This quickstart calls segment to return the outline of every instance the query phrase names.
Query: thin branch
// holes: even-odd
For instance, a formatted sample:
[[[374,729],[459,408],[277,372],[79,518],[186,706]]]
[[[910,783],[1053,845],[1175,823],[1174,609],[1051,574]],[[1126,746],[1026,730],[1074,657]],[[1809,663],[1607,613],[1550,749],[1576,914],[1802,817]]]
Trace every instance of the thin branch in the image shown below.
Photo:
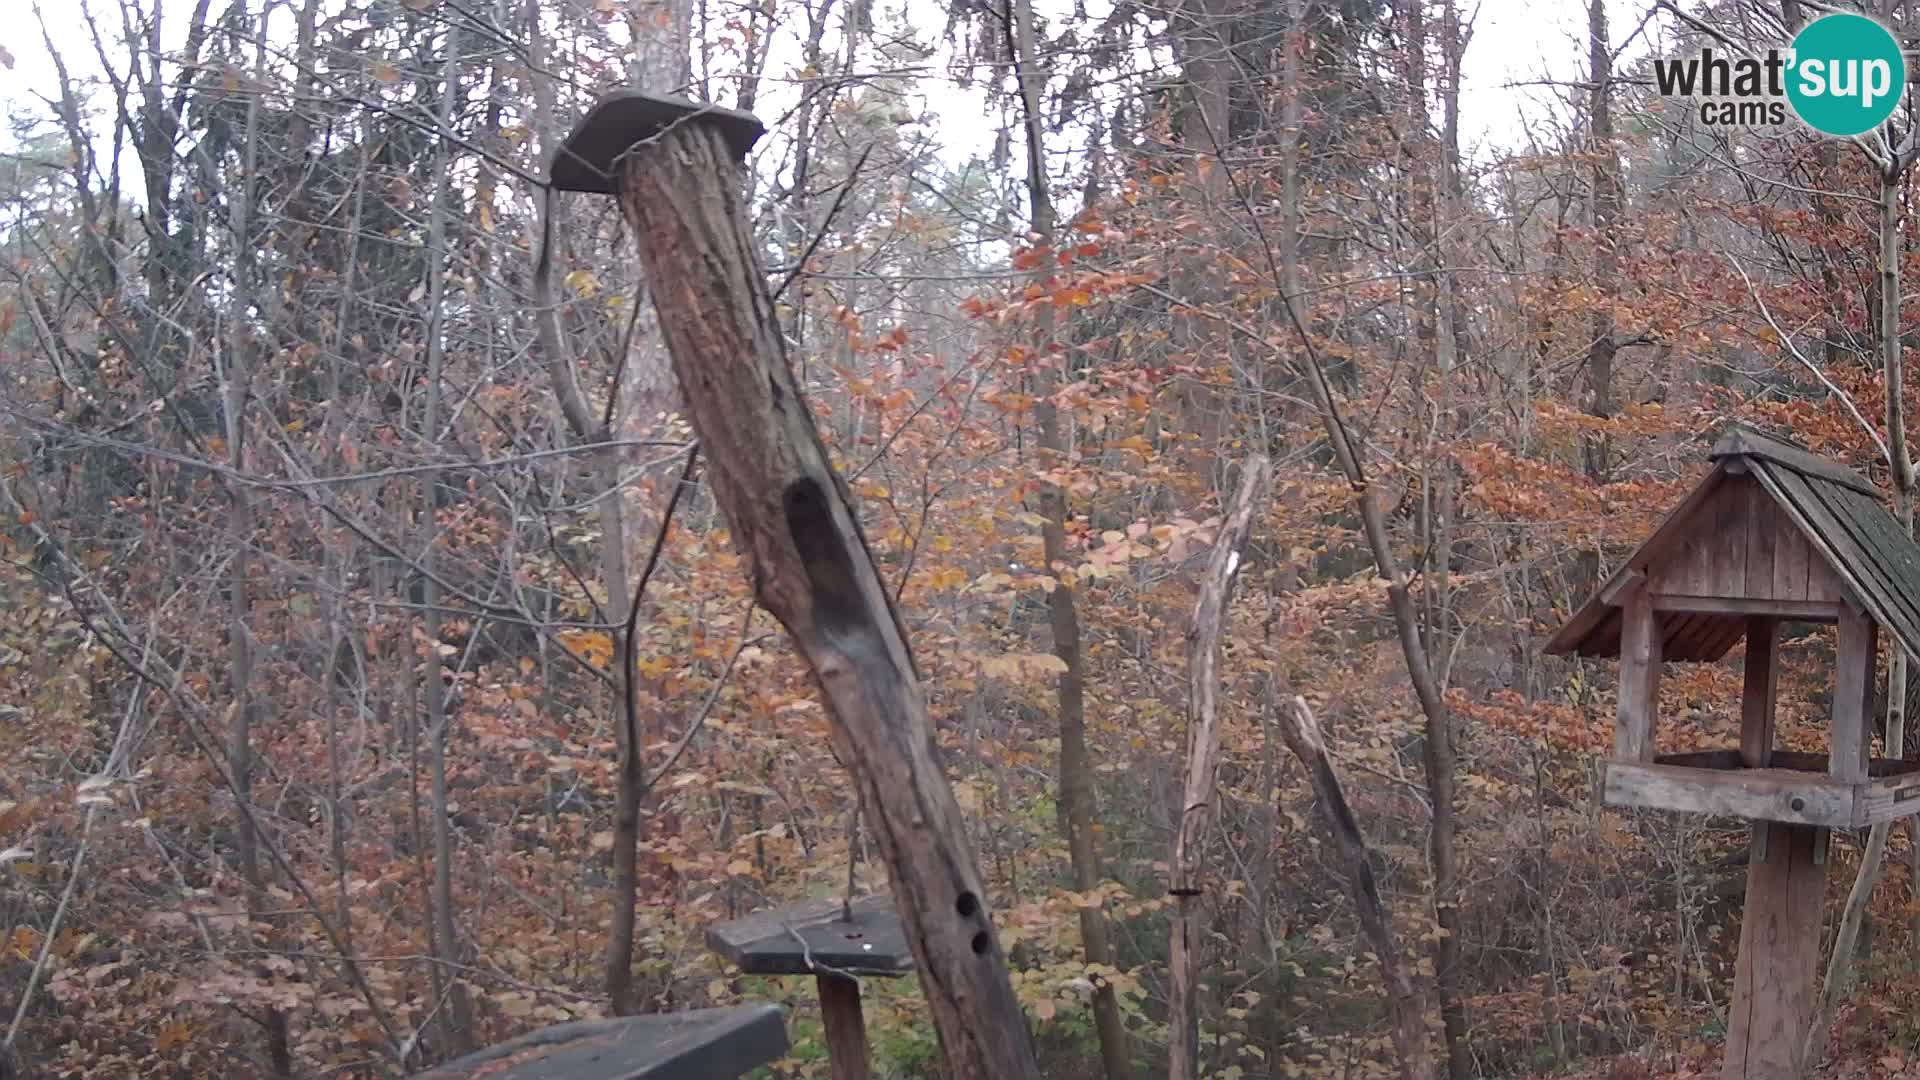
[[[1883,460],[1892,461],[1888,448],[1879,433],[1860,411],[1850,394],[1835,384],[1811,359],[1804,355],[1787,332],[1778,323],[1746,272],[1731,255],[1723,252],[1723,256],[1740,277],[1764,319],[1793,357],[1841,401],[1849,413],[1873,442]]]

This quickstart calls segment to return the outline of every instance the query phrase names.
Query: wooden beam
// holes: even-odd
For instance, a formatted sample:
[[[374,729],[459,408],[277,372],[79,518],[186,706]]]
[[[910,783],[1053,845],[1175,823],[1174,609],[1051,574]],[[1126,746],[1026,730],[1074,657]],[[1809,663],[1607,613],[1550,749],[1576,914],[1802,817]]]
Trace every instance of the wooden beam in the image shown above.
[[[1606,763],[1602,784],[1603,801],[1610,806],[1628,806],[1801,824],[1852,827],[1857,823],[1857,785],[1837,781],[1828,776],[1780,769],[1726,770],[1681,766],[1612,761]]]
[[[1662,643],[1650,596],[1644,588],[1634,587],[1624,596],[1617,717],[1613,760],[1643,763],[1652,759],[1654,751],[1654,727],[1657,708],[1658,683],[1662,664]]]
[[[1877,625],[1872,618],[1844,604],[1837,627],[1836,660],[1831,719],[1829,771],[1833,779],[1857,783],[1867,779],[1872,734],[1870,725],[1871,699],[1877,642]]]
[[[1747,646],[1743,684],[1740,761],[1749,769],[1767,766],[1773,748],[1775,733],[1775,706],[1777,682],[1778,619],[1762,616],[1748,619]]]
[[[1799,621],[1826,622],[1837,621],[1841,603],[1827,601],[1752,599],[1716,596],[1700,596],[1653,593],[1652,604],[1657,612],[1682,612],[1696,614],[1715,614],[1731,616],[1775,616]]]
[[[860,984],[853,977],[824,973],[816,977],[817,989],[821,1005],[826,1046],[828,1051],[831,1080],[870,1080],[872,1074],[871,1055],[863,1017]]]
[[[1729,1016],[1723,1080],[1794,1080],[1805,1075],[1803,1056],[1806,1031],[1813,1017],[1820,950],[1825,868],[1816,862],[1817,835],[1826,830],[1811,826],[1760,822],[1755,830],[1766,830],[1765,845],[1772,857],[1751,863]]]

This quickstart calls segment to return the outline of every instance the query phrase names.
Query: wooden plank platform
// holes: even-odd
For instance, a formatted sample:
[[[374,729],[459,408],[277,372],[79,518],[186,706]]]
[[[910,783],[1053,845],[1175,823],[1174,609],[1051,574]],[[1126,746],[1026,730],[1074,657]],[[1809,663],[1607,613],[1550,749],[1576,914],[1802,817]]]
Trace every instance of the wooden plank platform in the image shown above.
[[[419,1080],[722,1080],[734,1080],[785,1055],[788,1045],[781,1010],[767,1003],[669,1013],[584,1021],[550,1026],[477,1052],[420,1075]]]
[[[852,922],[844,920],[841,900],[824,900],[767,911],[709,927],[708,948],[736,964],[744,973],[761,975],[842,973],[852,975],[898,976],[913,969],[914,960],[890,896],[878,895],[858,899],[851,904]]]
[[[1920,813],[1920,763],[1881,758],[1871,759],[1866,781],[1851,784],[1828,776],[1828,755],[1775,751],[1767,768],[1745,768],[1736,749],[1656,756],[1653,762],[1608,761],[1601,778],[1603,799],[1607,804],[1731,816],[1752,820],[1847,828],[1859,828]]]

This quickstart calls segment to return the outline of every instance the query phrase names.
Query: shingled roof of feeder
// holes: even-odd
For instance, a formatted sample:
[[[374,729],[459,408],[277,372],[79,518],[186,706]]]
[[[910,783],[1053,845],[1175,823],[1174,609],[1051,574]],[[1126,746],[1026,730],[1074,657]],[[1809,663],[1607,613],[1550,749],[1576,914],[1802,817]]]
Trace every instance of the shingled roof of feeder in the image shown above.
[[[1700,521],[1712,495],[1727,478],[1745,469],[1857,602],[1912,656],[1920,658],[1920,549],[1884,507],[1874,486],[1857,473],[1807,451],[1748,429],[1736,427],[1727,432],[1711,451],[1714,469],[1542,648],[1545,653],[1617,658],[1620,646],[1621,600],[1626,584],[1676,554],[1680,541],[1697,527],[1713,525]],[[1663,658],[1674,661],[1718,660],[1744,636],[1746,619],[1738,615],[1669,617],[1662,624]]]
[[[672,125],[697,115],[705,122],[718,124],[734,153],[743,159],[765,130],[758,118],[748,113],[688,99],[627,89],[613,92],[601,98],[571,132],[550,163],[550,183],[559,190],[606,194],[617,194],[617,166],[619,159],[636,145],[660,134]]]

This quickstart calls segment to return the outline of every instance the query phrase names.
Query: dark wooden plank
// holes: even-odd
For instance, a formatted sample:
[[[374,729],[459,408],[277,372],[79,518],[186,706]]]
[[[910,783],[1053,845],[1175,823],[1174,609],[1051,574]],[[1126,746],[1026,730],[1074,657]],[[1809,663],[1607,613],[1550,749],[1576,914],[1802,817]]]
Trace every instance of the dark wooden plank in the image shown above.
[[[1744,767],[1740,752],[1736,750],[1707,750],[1656,755],[1654,764],[1713,770],[1732,770]]]
[[[1726,433],[1713,449],[1710,456],[1716,461],[1735,456],[1755,457],[1782,465],[1802,473],[1828,480],[1871,495],[1875,492],[1870,482],[1857,473],[1829,460],[1747,429],[1734,429]]]
[[[1747,502],[1747,544],[1746,579],[1743,595],[1750,598],[1773,598],[1773,565],[1778,512],[1771,497],[1749,473],[1743,487]]]
[[[1640,762],[1651,760],[1654,750],[1654,728],[1658,698],[1658,686],[1662,663],[1662,643],[1648,593],[1644,588],[1635,588],[1628,595],[1622,611],[1623,623],[1614,760]]]
[[[756,1004],[673,1013],[581,1021],[541,1029],[464,1057],[421,1075],[420,1080],[718,1080],[734,1080],[785,1055],[788,1043],[780,1010],[774,1005]]]
[[[1786,769],[1821,774],[1829,772],[1828,754],[1781,750],[1777,749],[1772,754],[1770,766],[1775,769]],[[1876,757],[1871,759],[1869,766],[1869,776],[1876,778],[1897,777],[1906,773],[1920,771],[1920,762],[1909,762],[1898,759]]]
[[[1746,627],[1743,620],[1724,619],[1716,623],[1716,636],[1709,646],[1712,660],[1722,659],[1734,645],[1745,639]]]
[[[577,125],[551,163],[550,180],[557,190],[614,195],[620,160],[639,142],[657,136],[671,125],[684,122],[691,102],[666,100],[660,96],[625,88],[603,96]],[[696,106],[708,121],[718,124],[737,156],[744,157],[765,130],[761,122],[751,114],[713,105]]]
[[[844,920],[840,900],[815,901],[767,911],[710,927],[707,936],[709,948],[730,960],[748,974],[817,974],[822,970],[881,976],[898,975],[913,969],[913,958],[891,898],[880,894],[854,901],[851,922]]]
[[[1870,706],[1873,687],[1876,624],[1870,615],[1847,609],[1842,614],[1837,627],[1837,650],[1831,718],[1829,774],[1837,781],[1858,782],[1867,779],[1872,735]]]
[[[1739,755],[1742,764],[1751,769],[1769,765],[1775,739],[1775,709],[1777,682],[1778,620],[1770,617],[1756,617],[1749,620],[1746,629],[1747,645],[1743,678],[1741,742]]]
[[[1718,660],[1738,640],[1745,620],[1703,614],[1693,616],[1695,621],[1685,647],[1685,655],[1678,658],[1696,662]]]
[[[1767,851],[1767,858],[1751,862],[1732,997],[1723,1077],[1727,1080],[1777,1080],[1805,1075],[1803,1059],[1806,1033],[1814,1013],[1826,866],[1816,861],[1817,827],[1759,823],[1754,828],[1768,833],[1755,849]]]
[[[1656,608],[1655,621],[1660,631],[1662,660],[1683,660],[1690,659],[1686,652],[1687,643],[1698,628],[1698,617],[1689,613],[1659,613]]]

